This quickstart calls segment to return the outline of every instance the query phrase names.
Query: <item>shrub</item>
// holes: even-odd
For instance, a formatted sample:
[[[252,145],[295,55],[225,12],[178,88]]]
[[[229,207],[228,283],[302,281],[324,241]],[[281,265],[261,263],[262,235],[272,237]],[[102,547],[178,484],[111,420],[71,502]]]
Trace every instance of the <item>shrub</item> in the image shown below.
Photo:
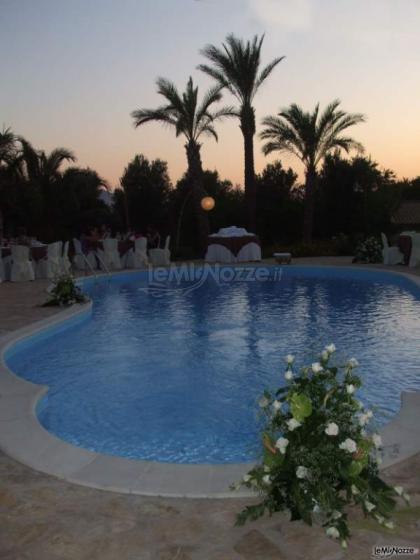
[[[250,471],[239,484],[258,491],[262,494],[262,502],[247,507],[237,516],[237,522],[240,526],[250,519],[254,520],[266,513],[289,510],[292,521],[301,519],[310,526],[315,521],[320,521],[329,537],[339,539],[345,548],[350,534],[348,526],[346,507],[352,505],[362,509],[363,513],[388,528],[393,528],[391,514],[396,504],[395,498],[401,494],[406,501],[410,499],[401,487],[392,488],[379,477],[381,437],[367,428],[373,415],[354,396],[362,380],[354,373],[358,363],[354,358],[341,366],[332,366],[331,359],[336,347],[332,344],[325,348],[318,362],[294,372],[294,356],[288,355],[285,375],[288,385],[277,390],[274,394],[266,390],[259,402],[265,421],[262,437],[263,443],[263,461]]]
[[[50,291],[50,299],[43,306],[69,306],[78,303],[85,303],[89,300],[82,292],[80,288],[76,286],[73,278],[70,274],[65,274],[55,279],[51,290]]]
[[[356,249],[355,256],[352,262],[371,263],[379,263],[383,261],[382,252],[382,244],[377,238],[372,236],[373,237],[369,237],[358,245]]]

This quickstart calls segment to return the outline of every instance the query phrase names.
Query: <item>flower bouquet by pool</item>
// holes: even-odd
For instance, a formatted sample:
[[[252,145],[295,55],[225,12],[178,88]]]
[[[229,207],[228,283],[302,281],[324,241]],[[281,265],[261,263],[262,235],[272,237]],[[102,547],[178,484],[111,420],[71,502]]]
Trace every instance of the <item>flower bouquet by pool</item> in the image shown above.
[[[89,300],[79,287],[75,284],[74,279],[70,274],[65,274],[60,276],[59,276],[53,281],[53,285],[49,291],[50,296],[44,306],[70,306],[76,303],[82,304],[83,303],[87,303]]]
[[[334,366],[331,361],[336,347],[332,343],[323,350],[318,362],[302,368],[299,372],[294,369],[294,356],[288,354],[285,376],[288,384],[272,394],[266,391],[258,403],[266,419],[263,435],[263,462],[250,471],[239,484],[260,492],[262,499],[260,503],[246,507],[237,517],[237,524],[242,525],[248,520],[254,520],[267,513],[289,510],[292,520],[301,520],[310,525],[314,522],[321,523],[329,537],[340,540],[342,546],[346,547],[350,534],[346,508],[351,505],[360,508],[366,516],[372,517],[380,524],[390,529],[394,526],[391,515],[396,505],[396,499],[399,495],[408,502],[409,497],[400,486],[393,488],[381,479],[378,468],[381,461],[381,437],[368,428],[373,415],[355,396],[362,380],[354,373],[358,365],[357,360],[351,359],[343,366]]]

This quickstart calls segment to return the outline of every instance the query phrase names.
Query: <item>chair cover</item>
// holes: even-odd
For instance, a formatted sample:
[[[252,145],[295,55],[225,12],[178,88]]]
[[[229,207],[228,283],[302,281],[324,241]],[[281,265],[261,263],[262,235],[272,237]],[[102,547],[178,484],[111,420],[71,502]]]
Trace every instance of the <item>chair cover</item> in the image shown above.
[[[165,245],[163,249],[151,249],[149,252],[150,261],[153,266],[170,266],[170,252],[169,248],[170,242],[170,236],[166,237]]]
[[[143,237],[135,239],[135,245],[134,249],[130,249],[127,254],[125,266],[128,268],[140,268],[144,267],[148,265],[149,260],[147,256],[147,238]]]
[[[13,282],[27,281],[31,281],[35,279],[35,275],[34,270],[32,263],[29,259],[29,248],[25,246],[16,245],[11,247],[11,263],[10,280]]]

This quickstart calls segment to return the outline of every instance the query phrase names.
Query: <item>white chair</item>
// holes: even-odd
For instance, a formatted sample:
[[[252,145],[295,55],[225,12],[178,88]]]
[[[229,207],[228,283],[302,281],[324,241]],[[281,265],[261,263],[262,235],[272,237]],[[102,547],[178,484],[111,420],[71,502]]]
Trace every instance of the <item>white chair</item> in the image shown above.
[[[61,273],[65,275],[65,274],[69,274],[71,270],[71,266],[72,266],[68,255],[69,247],[69,241],[65,241],[63,248],[63,251],[60,259],[60,263]]]
[[[46,257],[42,259],[36,264],[35,269],[36,278],[45,279],[51,279],[57,276],[61,273],[61,257],[62,241],[52,243],[47,246],[47,253]]]
[[[15,245],[11,247],[11,262],[10,279],[12,282],[31,281],[35,280],[35,272],[30,258],[29,247],[20,245]]]
[[[73,243],[75,254],[73,258],[73,263],[74,267],[78,270],[84,271],[89,270],[94,270],[97,268],[96,259],[94,253],[90,251],[85,255],[82,250],[81,242],[77,239],[73,237]]]
[[[166,236],[165,245],[163,249],[159,248],[149,250],[150,263],[154,266],[170,266],[170,252],[169,248],[170,240],[170,236]]]
[[[383,246],[382,254],[383,258],[383,263],[387,265],[394,265],[403,263],[404,257],[403,253],[401,252],[399,248],[395,246],[391,246],[388,244],[388,240],[385,234],[381,233],[382,242]]]
[[[420,265],[420,234],[416,233],[411,235],[412,245],[410,256],[409,265],[409,267],[416,267]]]
[[[99,260],[102,269],[104,264],[108,270],[122,270],[122,265],[121,260],[118,249],[118,239],[107,238],[102,241],[103,246],[103,250],[98,249]]]
[[[147,245],[147,237],[141,237],[136,239],[134,249],[130,249],[127,254],[125,264],[126,268],[140,268],[148,266]]]

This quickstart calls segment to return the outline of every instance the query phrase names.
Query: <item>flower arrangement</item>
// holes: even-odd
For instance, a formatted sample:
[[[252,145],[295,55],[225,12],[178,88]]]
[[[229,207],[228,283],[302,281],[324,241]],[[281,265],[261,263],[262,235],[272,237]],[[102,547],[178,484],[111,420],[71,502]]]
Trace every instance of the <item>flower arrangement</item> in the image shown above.
[[[371,236],[362,242],[356,247],[355,256],[352,262],[371,263],[379,263],[383,261],[382,250],[382,243],[375,237]]]
[[[334,344],[330,344],[322,352],[318,361],[295,372],[295,359],[293,355],[286,356],[287,367],[284,376],[288,384],[273,393],[266,391],[258,402],[265,420],[262,438],[263,442],[263,461],[251,470],[236,487],[245,486],[260,492],[262,499],[260,503],[246,507],[237,517],[237,524],[242,525],[248,520],[254,520],[267,513],[290,510],[291,520],[302,520],[311,526],[314,521],[321,522],[328,537],[339,539],[344,549],[350,536],[346,508],[351,505],[362,509],[363,513],[389,529],[395,527],[390,516],[396,505],[398,495],[408,502],[409,497],[402,487],[391,487],[379,477],[381,436],[368,428],[374,414],[354,396],[361,385],[361,378],[354,373],[359,364],[353,357],[343,366],[332,365],[332,357],[336,350]]]
[[[75,284],[74,279],[71,275],[67,274],[58,277],[54,280],[52,289],[50,291],[50,299],[43,306],[69,306],[78,303],[85,303],[89,300],[82,292],[80,288]]]

